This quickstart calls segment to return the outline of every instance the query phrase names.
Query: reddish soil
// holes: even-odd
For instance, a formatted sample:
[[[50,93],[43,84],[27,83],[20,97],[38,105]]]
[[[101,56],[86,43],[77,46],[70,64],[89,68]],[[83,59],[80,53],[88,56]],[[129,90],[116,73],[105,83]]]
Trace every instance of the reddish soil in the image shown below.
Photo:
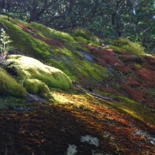
[[[91,155],[91,150],[99,150],[99,152],[108,153],[114,155],[120,154],[121,155],[136,155],[145,154],[154,155],[155,151],[155,147],[150,143],[144,137],[140,135],[134,135],[135,131],[140,129],[152,134],[154,133],[155,126],[137,120],[126,114],[122,114],[102,105],[98,105],[92,104],[90,105],[93,110],[77,108],[70,104],[41,104],[37,103],[33,105],[33,111],[21,112],[13,110],[1,110],[0,115],[0,154],[15,155],[27,155],[31,154],[36,155],[49,154],[60,155],[65,153],[69,144],[74,144],[78,147],[78,151],[77,155]],[[86,135],[91,135],[99,138],[100,142],[99,148],[96,148],[95,146],[80,142],[80,137]]]

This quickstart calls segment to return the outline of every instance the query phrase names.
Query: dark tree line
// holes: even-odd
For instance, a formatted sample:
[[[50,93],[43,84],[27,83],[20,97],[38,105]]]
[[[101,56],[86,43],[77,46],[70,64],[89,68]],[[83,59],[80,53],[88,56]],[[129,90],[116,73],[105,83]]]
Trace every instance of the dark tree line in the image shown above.
[[[7,14],[11,16],[16,17],[29,22],[36,21],[55,28],[57,29],[64,30],[72,29],[78,27],[83,27],[89,29],[97,35],[104,38],[128,37],[130,39],[136,41],[140,41],[149,49],[153,48],[154,44],[155,36],[155,0],[0,0],[0,14]]]

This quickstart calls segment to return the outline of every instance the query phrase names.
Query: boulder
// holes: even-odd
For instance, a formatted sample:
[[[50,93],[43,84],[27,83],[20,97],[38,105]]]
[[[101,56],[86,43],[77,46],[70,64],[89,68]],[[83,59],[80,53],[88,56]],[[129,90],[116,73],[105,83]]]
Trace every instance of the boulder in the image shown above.
[[[16,73],[18,74],[14,75],[26,89],[29,93],[38,94],[43,96],[47,96],[49,95],[48,93],[51,87],[52,88],[57,88],[64,89],[66,90],[71,88],[72,86],[72,82],[68,76],[65,73],[58,69],[44,64],[41,62],[33,58],[21,55],[9,55],[6,61],[9,65],[8,64],[7,69],[11,75],[12,71],[11,71],[12,69],[14,73],[16,69]]]

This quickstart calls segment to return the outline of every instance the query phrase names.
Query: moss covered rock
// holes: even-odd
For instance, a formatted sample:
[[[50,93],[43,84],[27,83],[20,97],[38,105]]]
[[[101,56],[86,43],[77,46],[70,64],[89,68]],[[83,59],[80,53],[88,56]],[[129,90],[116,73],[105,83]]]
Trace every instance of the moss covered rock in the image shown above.
[[[59,31],[53,29],[40,24],[34,22],[30,23],[27,23],[20,20],[10,18],[10,20],[5,16],[0,16],[0,26],[3,27],[13,42],[12,43],[13,51],[19,51],[18,53],[26,55],[41,60],[46,63],[52,66],[61,70],[69,76],[72,80],[77,81],[82,81],[82,83],[90,83],[95,85],[107,79],[108,75],[108,70],[103,66],[96,64],[95,60],[91,59],[91,60],[86,59],[85,55],[90,55],[90,51],[85,47],[81,44],[91,43],[89,44],[99,44],[99,39],[90,33],[85,30],[80,29],[76,31],[75,35],[74,32],[71,34]],[[62,46],[54,46],[54,43],[58,43]]]
[[[10,95],[13,96],[22,97],[26,96],[26,91],[21,85],[17,83],[15,79],[7,73],[4,69],[0,68],[0,95],[4,95],[6,96]]]
[[[11,72],[11,69],[16,70],[18,80],[21,81],[28,92],[43,94],[44,92],[46,95],[49,90],[49,88],[56,88],[67,89],[71,88],[72,84],[72,83],[69,77],[64,73],[60,70],[53,67],[48,66],[33,58],[25,56],[19,55],[9,55],[7,60],[10,64],[8,67]]]
[[[26,79],[24,82],[24,86],[26,89],[27,90],[31,93],[33,94],[37,94],[43,97],[50,98],[52,97],[50,91],[49,87],[43,82],[37,79]]]

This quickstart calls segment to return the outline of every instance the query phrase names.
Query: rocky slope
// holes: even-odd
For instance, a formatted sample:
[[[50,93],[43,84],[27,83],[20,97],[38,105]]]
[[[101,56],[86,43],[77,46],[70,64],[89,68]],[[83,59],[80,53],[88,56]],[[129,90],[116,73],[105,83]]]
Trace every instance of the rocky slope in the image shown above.
[[[33,154],[37,155],[50,154],[59,155],[63,154],[72,155],[77,154],[82,155],[127,154],[131,155],[146,154],[153,155],[155,152],[155,73],[155,56],[146,54],[138,44],[125,40],[113,41],[110,46],[101,46],[100,40],[88,32],[79,29],[70,34],[52,29],[37,23],[28,23],[15,19],[9,19],[4,16],[0,16],[0,27],[3,27],[12,40],[12,47],[5,60],[0,62],[0,91],[1,95],[0,102],[0,127],[0,154],[7,154],[11,155],[24,154]]]

